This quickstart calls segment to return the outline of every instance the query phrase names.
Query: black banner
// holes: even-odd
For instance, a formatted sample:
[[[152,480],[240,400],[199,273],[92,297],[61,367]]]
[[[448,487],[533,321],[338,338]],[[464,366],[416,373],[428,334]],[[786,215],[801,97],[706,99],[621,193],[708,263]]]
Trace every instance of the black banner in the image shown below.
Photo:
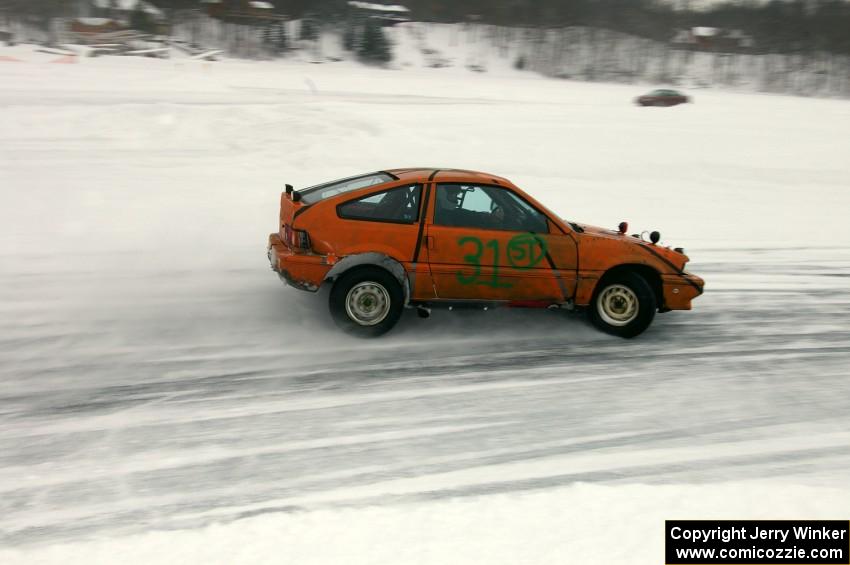
[[[665,527],[665,564],[670,565],[710,565],[714,564],[757,565],[793,564],[804,565],[850,565],[850,521],[796,520],[667,520]]]

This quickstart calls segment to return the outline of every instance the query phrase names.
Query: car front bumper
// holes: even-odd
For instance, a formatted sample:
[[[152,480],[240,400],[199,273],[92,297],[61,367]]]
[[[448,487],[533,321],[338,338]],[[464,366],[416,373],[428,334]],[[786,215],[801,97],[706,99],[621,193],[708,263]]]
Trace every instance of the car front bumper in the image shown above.
[[[662,287],[664,302],[664,310],[691,310],[691,300],[701,295],[704,291],[704,279],[686,272],[681,274],[674,274],[662,275]]]

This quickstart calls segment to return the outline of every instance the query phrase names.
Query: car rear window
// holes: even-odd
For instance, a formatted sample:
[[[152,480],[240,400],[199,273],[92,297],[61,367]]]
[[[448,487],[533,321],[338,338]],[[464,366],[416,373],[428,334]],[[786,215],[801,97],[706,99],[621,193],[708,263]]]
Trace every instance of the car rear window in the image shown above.
[[[355,190],[391,181],[394,178],[384,172],[378,172],[337,180],[307,188],[299,191],[301,195],[301,201],[308,205],[312,204],[333,196]]]

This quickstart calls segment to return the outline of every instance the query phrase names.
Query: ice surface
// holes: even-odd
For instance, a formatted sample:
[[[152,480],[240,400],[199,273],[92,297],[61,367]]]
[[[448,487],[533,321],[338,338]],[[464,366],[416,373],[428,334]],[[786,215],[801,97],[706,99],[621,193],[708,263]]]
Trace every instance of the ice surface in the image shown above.
[[[664,519],[751,517],[765,519],[834,518],[844,516],[850,500],[846,490],[806,487],[762,481],[758,483],[732,483],[709,487],[694,485],[659,486],[633,485],[604,486],[582,484],[517,495],[493,494],[486,496],[304,511],[292,508],[276,508],[271,514],[247,513],[240,520],[188,530],[152,532],[117,538],[0,553],[5,562],[33,564],[68,563],[104,564],[120,563],[296,564],[475,564],[490,565],[588,563],[663,563]]]
[[[663,518],[843,518],[849,506],[850,438],[850,236],[845,224],[850,204],[850,105],[844,101],[707,92],[690,105],[663,109],[634,107],[635,88],[548,80],[518,73],[474,75],[450,69],[391,71],[336,64],[89,59],[76,65],[51,65],[37,58],[0,65],[0,499],[0,562],[122,562],[469,563],[660,562]],[[665,313],[641,338],[625,342],[597,333],[578,317],[552,312],[437,313],[428,321],[406,314],[396,331],[380,340],[360,342],[341,335],[328,320],[326,297],[284,288],[268,269],[264,254],[284,182],[300,186],[382,168],[420,165],[482,169],[509,177],[566,218],[611,227],[626,219],[634,230],[660,229],[663,242],[685,248],[708,287],[691,312]],[[623,546],[599,548],[603,525],[623,532]]]

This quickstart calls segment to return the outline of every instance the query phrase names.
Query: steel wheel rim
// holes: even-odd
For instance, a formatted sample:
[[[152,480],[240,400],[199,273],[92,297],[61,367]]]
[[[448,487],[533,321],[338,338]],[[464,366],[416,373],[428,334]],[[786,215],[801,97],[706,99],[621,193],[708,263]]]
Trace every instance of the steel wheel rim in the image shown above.
[[[597,301],[597,310],[600,317],[607,323],[613,326],[625,326],[637,317],[639,310],[639,302],[637,296],[632,289],[624,285],[616,284],[605,288],[600,295]]]
[[[365,281],[355,285],[348,291],[345,303],[347,315],[356,323],[363,326],[373,326],[383,321],[389,313],[391,300],[388,292],[385,287],[378,283],[370,281]]]

